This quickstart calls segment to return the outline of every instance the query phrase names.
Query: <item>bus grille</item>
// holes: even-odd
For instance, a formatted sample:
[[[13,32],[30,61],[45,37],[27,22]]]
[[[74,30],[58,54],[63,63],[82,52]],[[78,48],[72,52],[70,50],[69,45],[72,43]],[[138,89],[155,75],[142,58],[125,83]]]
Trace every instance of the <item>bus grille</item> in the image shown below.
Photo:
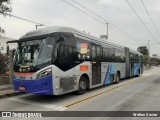
[[[65,77],[66,78],[62,77],[60,79],[60,88],[63,89],[63,92],[70,91],[70,90],[74,90],[74,86],[75,84],[74,83],[75,77],[67,77],[69,78]]]

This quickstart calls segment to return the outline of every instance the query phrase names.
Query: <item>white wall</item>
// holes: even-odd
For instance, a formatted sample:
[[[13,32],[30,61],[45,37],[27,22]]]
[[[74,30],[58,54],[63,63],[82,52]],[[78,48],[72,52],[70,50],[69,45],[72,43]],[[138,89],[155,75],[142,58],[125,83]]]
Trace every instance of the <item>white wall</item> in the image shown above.
[[[7,43],[7,41],[11,41],[14,40],[14,39],[6,37],[0,37],[0,52],[2,53],[6,53],[7,47],[6,41]],[[17,44],[15,43],[10,43],[9,46],[10,49],[16,49],[17,48]]]

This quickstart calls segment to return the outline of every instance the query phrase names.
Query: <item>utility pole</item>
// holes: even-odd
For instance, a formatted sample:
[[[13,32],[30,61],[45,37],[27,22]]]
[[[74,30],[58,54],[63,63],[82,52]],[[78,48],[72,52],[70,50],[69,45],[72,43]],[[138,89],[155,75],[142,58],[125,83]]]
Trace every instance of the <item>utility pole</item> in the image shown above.
[[[13,55],[12,50],[9,50],[9,83],[11,84],[12,83],[13,71]]]
[[[100,38],[108,40],[108,23],[106,23],[107,27],[107,29],[106,34],[102,35],[100,35]]]
[[[150,40],[148,40],[148,63],[150,67],[150,55],[149,44]]]
[[[107,25],[107,40],[108,38],[108,23],[106,23]]]

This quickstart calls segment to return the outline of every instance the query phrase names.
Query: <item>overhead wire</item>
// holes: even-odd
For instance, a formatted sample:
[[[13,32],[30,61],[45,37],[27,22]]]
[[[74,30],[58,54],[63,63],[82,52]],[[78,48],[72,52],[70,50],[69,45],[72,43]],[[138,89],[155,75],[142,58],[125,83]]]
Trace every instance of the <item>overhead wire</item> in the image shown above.
[[[78,2],[74,0],[71,0],[77,4],[91,13],[96,16],[108,23],[110,24],[108,25],[111,25],[116,28],[120,31],[126,34],[128,35],[126,36],[130,36],[136,40],[138,40],[139,43],[139,40],[133,36],[129,34],[115,25],[110,22],[104,18],[99,15],[98,15],[90,10],[89,9]]]
[[[96,16],[100,18],[111,25],[119,30],[124,33],[130,36],[139,41],[138,39],[131,35],[126,32],[118,27],[107,20],[99,15],[98,15],[87,8],[78,2],[74,0],[71,0],[74,2],[85,9],[90,12]]]
[[[48,26],[34,21],[30,20],[20,17],[17,16],[12,14],[6,13],[0,11],[0,13],[6,15],[16,18],[26,21],[32,23],[40,25],[46,26]]]
[[[105,24],[105,23],[99,20],[85,12],[77,7],[64,0],[62,0],[62,1],[75,8],[85,14],[89,16],[95,20],[103,24]]]
[[[160,34],[153,21],[145,5],[143,1],[144,0],[141,0],[141,2],[149,18],[153,26],[159,37],[160,37]]]
[[[121,29],[107,20],[99,15],[90,10],[89,9],[78,2],[74,0],[71,0],[80,6],[88,11],[97,17],[103,20],[108,23],[110,23],[108,24],[118,29],[121,33],[119,34],[124,33],[123,35],[125,35],[126,37],[126,35],[135,40],[138,42],[142,41],[138,39],[132,35]],[[64,1],[66,0],[62,0]],[[116,32],[118,32],[117,30]],[[73,5],[72,4],[72,6],[73,6]],[[84,12],[84,11],[83,10],[83,12]]]
[[[132,37],[128,36],[126,36],[123,32],[119,31],[111,26],[109,27],[118,33],[124,36],[129,38],[130,39],[134,40]],[[130,41],[133,42],[138,43],[135,41]],[[144,44],[139,42],[138,42],[140,44]],[[127,42],[128,42],[128,41],[127,40]]]
[[[131,35],[118,27],[105,19],[102,17],[93,12],[81,4],[74,0],[71,0],[76,3],[77,3],[77,4],[85,9],[99,18],[110,24],[112,26],[114,26],[110,28],[114,30],[117,32],[118,32],[123,35],[130,38],[131,39],[133,39],[137,41],[138,42],[140,42],[140,40]],[[47,25],[42,24],[34,21],[30,20],[20,17],[17,16],[12,14],[6,13],[4,13],[0,11],[1,14],[3,14],[11,16],[22,20],[30,22],[35,24],[47,26]],[[77,7],[76,7],[68,2],[64,0],[61,0],[73,7],[77,9],[87,15],[99,22],[103,24],[107,24],[103,22],[98,19],[97,19],[89,14],[85,12]],[[113,27],[117,28],[119,30],[114,29]],[[157,32],[158,32],[158,31],[156,28]]]
[[[110,24],[108,25],[112,25],[112,27],[113,25],[112,30],[114,26],[115,28],[119,29],[115,31],[123,35],[124,36],[128,37],[128,38],[136,40],[138,42],[140,42],[140,40],[132,36],[126,32],[115,25],[108,21],[102,17],[93,12],[87,8],[85,7],[81,4],[74,0],[71,0],[74,2],[88,11],[101,19],[106,22]],[[85,14],[91,17],[96,20],[98,20],[94,18],[96,17],[94,17],[89,14],[85,12],[79,8],[68,2],[64,0],[61,0],[64,2],[75,8]],[[107,24],[105,23],[104,23],[100,21],[102,24]]]
[[[147,31],[152,37],[155,41],[157,41],[150,30],[148,28],[144,22],[141,18],[136,11],[132,6],[128,0],[125,0],[126,2],[130,7],[133,11],[137,17],[141,22],[144,26]]]

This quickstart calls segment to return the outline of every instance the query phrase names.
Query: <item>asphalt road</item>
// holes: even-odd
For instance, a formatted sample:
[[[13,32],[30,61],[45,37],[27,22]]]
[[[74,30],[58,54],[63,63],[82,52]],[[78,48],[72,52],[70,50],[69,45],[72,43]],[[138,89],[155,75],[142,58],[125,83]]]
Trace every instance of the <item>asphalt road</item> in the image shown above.
[[[82,95],[76,95],[73,93],[68,94],[60,96],[53,96],[41,95],[27,94],[11,97],[0,99],[0,111],[160,111],[160,67],[156,67],[150,70],[146,71],[145,72],[145,73],[139,77],[130,78],[130,79],[121,80],[119,84],[113,84],[102,87],[97,88],[89,91],[86,94]],[[144,119],[144,120],[148,119],[155,120],[155,119],[159,120],[160,118],[138,118],[134,117],[134,118],[127,117],[121,118],[123,117],[117,118],[119,117],[107,117],[109,118],[103,117],[92,117],[92,119],[106,119],[108,120],[113,119],[113,120],[117,119],[119,120],[126,119],[130,120],[133,119],[137,120],[138,119]],[[59,118],[53,117],[51,118],[46,118],[49,119],[65,119],[63,120],[70,119],[84,119],[90,119],[88,118],[84,118],[80,117],[74,118],[65,118],[67,117]],[[17,120],[22,118],[10,118],[13,120]],[[32,120],[33,118],[23,118],[24,119],[28,119]],[[43,118],[34,118],[35,119],[45,119]],[[0,120],[3,119],[7,119],[5,118],[0,118]]]

